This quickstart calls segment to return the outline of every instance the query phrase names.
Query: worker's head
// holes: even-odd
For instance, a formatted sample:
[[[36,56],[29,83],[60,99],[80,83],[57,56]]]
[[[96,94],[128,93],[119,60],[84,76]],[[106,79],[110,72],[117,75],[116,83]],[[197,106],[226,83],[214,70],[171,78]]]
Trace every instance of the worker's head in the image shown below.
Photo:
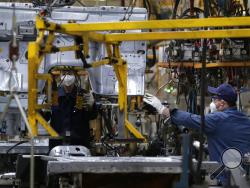
[[[62,85],[67,87],[72,86],[75,82],[75,75],[73,71],[69,70],[65,71],[62,71],[61,74],[61,81]]]
[[[216,88],[208,86],[208,92],[214,95],[212,97],[216,106],[216,108],[218,111],[222,111],[229,107],[231,107],[236,106],[237,96],[236,90],[230,85],[228,84],[221,84],[220,86]]]

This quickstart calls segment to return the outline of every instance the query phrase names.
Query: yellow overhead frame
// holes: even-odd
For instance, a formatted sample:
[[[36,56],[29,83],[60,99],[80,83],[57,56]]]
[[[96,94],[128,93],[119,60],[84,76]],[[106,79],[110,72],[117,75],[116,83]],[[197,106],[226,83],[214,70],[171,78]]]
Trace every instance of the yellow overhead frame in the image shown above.
[[[33,136],[37,136],[37,122],[44,126],[51,136],[59,136],[48,124],[39,113],[39,109],[51,107],[50,101],[46,104],[42,105],[38,105],[38,94],[37,81],[40,79],[46,80],[49,84],[48,84],[51,88],[51,76],[47,74],[46,75],[38,74],[38,69],[46,53],[54,53],[59,51],[82,50],[85,56],[88,55],[89,46],[88,45],[90,41],[102,42],[106,44],[106,47],[108,58],[91,64],[94,67],[109,64],[113,66],[118,80],[119,93],[118,96],[119,110],[124,113],[124,125],[136,138],[144,140],[146,139],[133,126],[127,119],[127,64],[121,57],[119,46],[121,41],[160,40],[185,39],[216,38],[235,38],[250,37],[250,17],[218,18],[190,19],[163,20],[143,21],[130,21],[118,22],[96,23],[74,23],[58,24],[51,22],[49,22],[44,18],[37,16],[36,21],[36,27],[39,31],[37,41],[29,43],[28,50],[28,93],[29,97],[28,104],[28,119],[31,126]],[[79,45],[58,48],[52,45],[55,37],[55,33],[59,33],[81,37],[83,42],[83,47],[77,46]],[[130,33],[123,32],[127,30],[145,30],[150,29],[154,32]],[[100,31],[114,31],[117,33],[100,33]],[[48,37],[45,37],[45,31],[48,31]],[[210,28],[204,31],[203,28]],[[178,31],[173,31],[173,29],[178,29]],[[127,130],[124,135],[128,135]],[[189,31],[185,31],[188,27]],[[196,28],[193,30],[189,28]]]
[[[214,27],[226,27],[245,26],[249,26],[250,21],[250,17],[228,17],[222,18],[210,18],[188,19],[162,20],[137,21],[131,21],[113,22],[91,23],[72,23],[60,24],[44,22],[42,19],[36,19],[36,26],[38,30],[43,29],[55,31],[56,30],[62,33],[66,33],[73,32],[78,33],[94,31],[116,31],[123,30],[150,29],[154,30],[165,29],[176,29],[191,28]]]

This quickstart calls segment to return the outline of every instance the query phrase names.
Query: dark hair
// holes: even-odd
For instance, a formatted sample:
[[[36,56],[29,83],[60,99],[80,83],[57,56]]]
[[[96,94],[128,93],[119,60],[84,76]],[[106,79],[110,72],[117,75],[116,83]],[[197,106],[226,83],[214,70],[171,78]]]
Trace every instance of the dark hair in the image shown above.
[[[229,107],[235,107],[236,106],[236,102],[232,102],[226,101]]]

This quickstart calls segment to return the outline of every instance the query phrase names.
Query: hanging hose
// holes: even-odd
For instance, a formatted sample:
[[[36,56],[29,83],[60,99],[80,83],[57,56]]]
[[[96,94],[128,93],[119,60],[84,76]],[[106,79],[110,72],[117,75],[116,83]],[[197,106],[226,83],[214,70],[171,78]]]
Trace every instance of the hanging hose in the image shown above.
[[[194,15],[194,0],[190,0],[190,16],[193,17]]]
[[[193,87],[189,92],[188,100],[187,111],[191,113],[195,114],[197,113],[196,108],[197,93],[195,89]]]
[[[150,0],[143,0],[143,4],[144,8],[146,8],[148,12],[148,20],[150,20],[151,14],[151,5],[149,1]]]
[[[181,0],[176,0],[175,3],[172,16],[172,19],[175,19],[176,17],[177,12],[180,1]]]
[[[198,17],[199,15],[200,14],[204,12],[202,9],[195,7],[193,9],[193,16],[191,16],[192,12],[191,14],[192,11],[191,8],[186,9],[180,16],[179,18],[188,18],[192,17],[190,18],[194,17]]]

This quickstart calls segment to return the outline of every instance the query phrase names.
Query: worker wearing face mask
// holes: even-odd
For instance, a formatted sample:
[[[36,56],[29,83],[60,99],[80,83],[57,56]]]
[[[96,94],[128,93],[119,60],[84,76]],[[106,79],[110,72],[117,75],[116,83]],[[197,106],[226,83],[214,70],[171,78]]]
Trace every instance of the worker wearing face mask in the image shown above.
[[[216,88],[208,87],[208,92],[213,94],[213,98],[216,111],[212,113],[205,115],[205,124],[204,133],[207,135],[208,149],[210,160],[215,161],[221,162],[221,155],[226,149],[230,147],[234,147],[240,150],[244,154],[250,152],[250,119],[246,115],[241,112],[237,111],[236,105],[237,95],[235,89],[231,85],[227,84],[223,84]],[[146,93],[143,100],[157,109],[158,113],[165,115],[168,119],[170,117],[172,122],[177,125],[181,125],[189,128],[200,129],[201,120],[201,116],[176,109],[171,110],[163,105],[159,99],[154,96]]]
[[[97,115],[97,114],[92,93],[87,92],[77,87],[76,82],[76,77],[73,71],[65,71],[61,76],[61,81],[58,90],[58,99],[57,104],[52,106],[52,110],[51,123],[52,127],[59,133],[59,135],[63,137],[66,144],[77,145],[82,145],[88,147],[90,146],[90,137],[89,120],[94,119]]]

